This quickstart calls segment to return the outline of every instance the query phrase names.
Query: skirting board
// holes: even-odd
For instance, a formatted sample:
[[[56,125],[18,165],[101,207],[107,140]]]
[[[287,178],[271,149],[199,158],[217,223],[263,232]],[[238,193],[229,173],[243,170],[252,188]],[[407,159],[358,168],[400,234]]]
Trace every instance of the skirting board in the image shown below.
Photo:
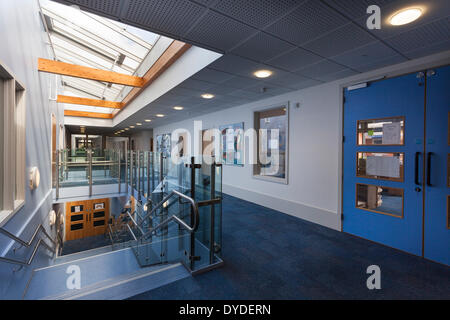
[[[222,191],[226,194],[273,209],[296,217],[302,219],[339,231],[341,231],[341,216],[334,212],[310,206],[300,203],[278,198],[265,194],[258,193],[250,190],[244,189],[229,185],[224,184]]]

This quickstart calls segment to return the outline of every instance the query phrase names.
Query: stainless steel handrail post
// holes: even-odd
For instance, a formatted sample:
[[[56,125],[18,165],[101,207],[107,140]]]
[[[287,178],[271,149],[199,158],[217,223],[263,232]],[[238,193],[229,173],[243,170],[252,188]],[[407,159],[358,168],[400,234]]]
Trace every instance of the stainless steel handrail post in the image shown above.
[[[140,177],[141,173],[140,170],[141,166],[140,165],[141,163],[140,158],[141,152],[139,151],[138,150],[136,155],[137,165],[137,175],[136,180],[138,196],[138,201],[141,201],[141,190]]]
[[[195,164],[195,157],[191,157],[191,173],[190,171],[191,177],[191,200],[192,198],[195,202],[195,169],[196,171]],[[194,269],[195,245],[195,234],[191,233],[190,238],[190,251],[189,255],[190,265],[190,269],[192,270]],[[191,207],[191,218],[190,220],[192,226],[194,222],[194,220],[193,222],[194,216],[193,207]]]
[[[88,158],[89,162],[88,166],[89,178],[89,196],[92,196],[92,192],[93,178],[92,161],[92,153],[91,149],[88,149]]]
[[[126,188],[128,188],[129,176],[128,177],[129,172],[128,163],[128,158],[129,152],[130,151],[126,150],[125,155],[125,182]]]
[[[131,193],[134,197],[133,183],[134,159],[134,154],[133,150],[130,150],[130,185]]]
[[[161,152],[160,157],[160,167],[159,178],[161,185],[161,191],[164,192],[163,176],[164,174],[163,175],[164,157],[163,152]]]
[[[148,200],[151,199],[150,179],[150,166],[151,156],[151,152],[148,152],[147,155],[148,155],[147,158],[147,203],[149,202]]]
[[[214,264],[215,244],[215,204],[213,203],[211,204],[210,205],[210,249],[210,264]],[[216,167],[216,163],[214,157],[211,165],[210,188],[210,194],[211,200],[216,198],[215,197],[215,181]]]
[[[118,192],[120,195],[121,191],[121,153],[120,149],[119,149],[116,154],[117,155],[118,167]]]
[[[59,186],[60,188],[59,181],[60,167],[59,158],[60,154],[58,149],[56,152],[56,194],[55,196],[57,201],[59,198]]]

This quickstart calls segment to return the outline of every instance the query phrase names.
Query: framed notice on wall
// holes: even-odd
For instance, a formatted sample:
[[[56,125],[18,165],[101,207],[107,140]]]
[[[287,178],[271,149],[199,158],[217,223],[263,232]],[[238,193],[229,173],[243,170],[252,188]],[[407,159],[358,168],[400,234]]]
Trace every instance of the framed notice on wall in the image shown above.
[[[219,128],[222,138],[222,163],[228,165],[243,166],[243,150],[244,128],[244,122],[239,123],[221,126]]]
[[[166,154],[170,154],[171,152],[171,134],[161,134],[163,135],[158,135],[156,139],[157,139],[156,151],[162,153]]]

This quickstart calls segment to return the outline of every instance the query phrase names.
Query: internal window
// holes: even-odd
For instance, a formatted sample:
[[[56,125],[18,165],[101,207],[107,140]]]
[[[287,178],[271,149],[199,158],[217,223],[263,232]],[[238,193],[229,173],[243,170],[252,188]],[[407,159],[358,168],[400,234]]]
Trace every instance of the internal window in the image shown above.
[[[0,65],[0,157],[2,165],[0,168],[0,224],[4,223],[9,217],[23,206],[25,199],[25,161],[26,157],[25,152],[25,115],[26,111],[25,96],[25,89],[6,67]]]
[[[279,182],[287,184],[288,182],[287,162],[288,158],[288,105],[284,104],[276,107],[260,111],[254,112],[254,119],[255,129],[257,133],[257,153],[258,159],[257,163],[254,167],[253,173],[254,177],[261,178],[271,181]]]

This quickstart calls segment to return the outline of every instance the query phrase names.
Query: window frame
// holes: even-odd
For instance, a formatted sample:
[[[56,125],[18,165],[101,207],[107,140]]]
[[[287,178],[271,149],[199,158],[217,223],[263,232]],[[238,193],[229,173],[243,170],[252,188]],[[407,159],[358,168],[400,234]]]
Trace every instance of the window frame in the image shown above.
[[[0,100],[0,124],[3,129],[0,129],[0,156],[2,165],[0,168],[0,227],[4,225],[9,219],[23,207],[25,203],[26,185],[26,92],[25,87],[0,61],[0,85],[1,89]]]
[[[256,134],[256,162],[258,163],[252,165],[252,176],[254,179],[277,183],[287,185],[289,184],[289,143],[290,121],[290,105],[289,101],[286,101],[259,109],[253,110],[253,117],[254,127]],[[285,177],[281,178],[270,176],[264,176],[257,173],[257,170],[259,162],[259,149],[260,145],[259,140],[260,139],[259,134],[260,125],[259,122],[260,121],[259,114],[265,112],[277,109],[285,108],[286,118],[286,140],[285,165]]]

